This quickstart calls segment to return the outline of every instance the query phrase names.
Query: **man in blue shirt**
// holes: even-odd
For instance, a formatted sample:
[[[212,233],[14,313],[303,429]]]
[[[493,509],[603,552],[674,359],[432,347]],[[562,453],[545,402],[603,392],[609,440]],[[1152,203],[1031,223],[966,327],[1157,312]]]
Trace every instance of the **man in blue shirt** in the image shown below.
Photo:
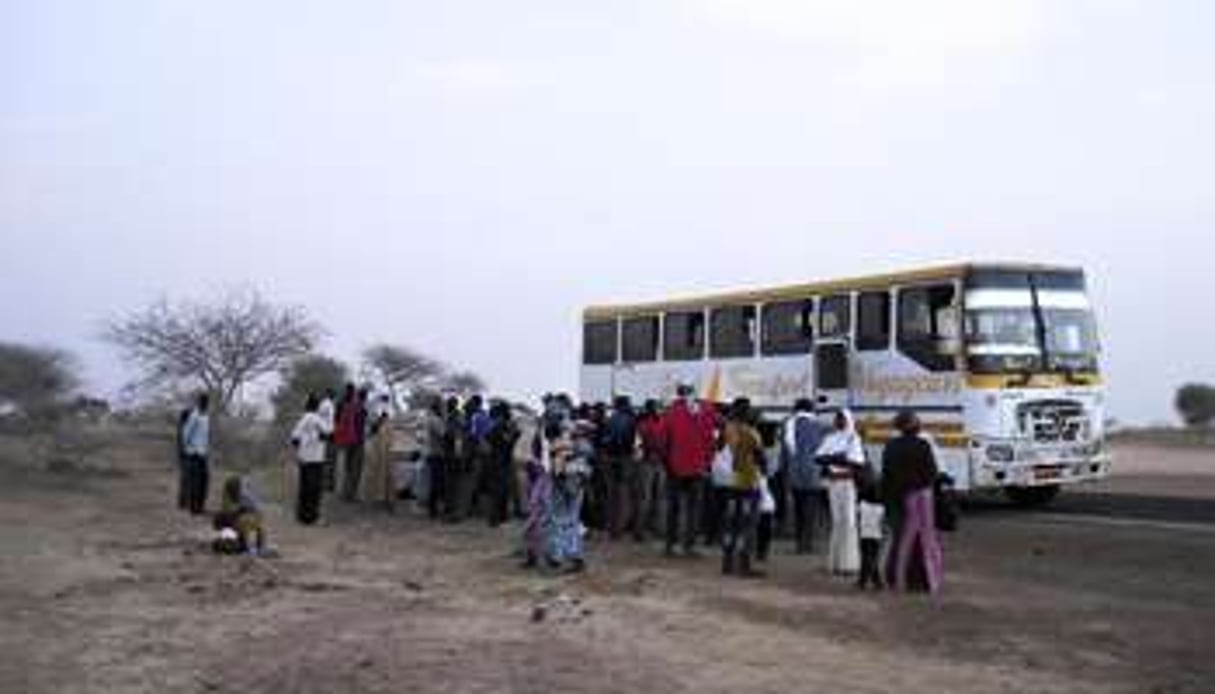
[[[195,406],[186,419],[181,431],[181,445],[184,458],[187,485],[186,498],[188,509],[192,515],[200,515],[204,513],[209,491],[209,465],[208,461],[210,432],[208,411],[210,398],[205,393],[198,396]]]
[[[788,471],[788,479],[794,502],[795,530],[795,546],[798,554],[812,553],[814,536],[820,519],[824,518],[827,505],[825,490],[821,478],[821,470],[816,460],[816,455],[828,431],[828,427],[816,417],[815,406],[810,399],[801,399],[795,405],[795,414],[785,423],[782,448]]]

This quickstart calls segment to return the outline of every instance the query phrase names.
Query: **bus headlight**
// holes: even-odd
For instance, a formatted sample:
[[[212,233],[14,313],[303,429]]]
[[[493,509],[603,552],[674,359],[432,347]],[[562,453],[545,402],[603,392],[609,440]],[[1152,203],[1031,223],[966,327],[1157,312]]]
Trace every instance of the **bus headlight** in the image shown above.
[[[1010,463],[1014,461],[1016,456],[1013,446],[1006,444],[995,444],[987,447],[986,452],[987,458],[991,461],[1001,463]]]

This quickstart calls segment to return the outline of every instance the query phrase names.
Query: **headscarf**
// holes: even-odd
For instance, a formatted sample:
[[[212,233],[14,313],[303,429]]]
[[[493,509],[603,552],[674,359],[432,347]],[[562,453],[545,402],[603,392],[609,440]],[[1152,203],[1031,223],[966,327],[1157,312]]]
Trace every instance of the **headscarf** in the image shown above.
[[[849,462],[858,465],[863,465],[865,461],[865,453],[862,440],[856,429],[854,417],[850,410],[846,409],[839,410],[846,422],[844,429],[834,428],[824,440],[817,453],[817,457],[842,457]]]

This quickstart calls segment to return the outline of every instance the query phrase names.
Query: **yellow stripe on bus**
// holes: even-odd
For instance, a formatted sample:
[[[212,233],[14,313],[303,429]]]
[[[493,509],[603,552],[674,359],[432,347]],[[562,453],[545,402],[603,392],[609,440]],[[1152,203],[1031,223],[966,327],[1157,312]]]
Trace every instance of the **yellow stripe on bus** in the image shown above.
[[[1070,378],[1064,374],[1057,374],[1040,373],[1031,375],[1028,380],[1023,375],[967,375],[966,385],[970,388],[980,390],[999,390],[1020,388],[1041,389],[1050,389],[1065,388],[1071,386],[1097,386],[1102,385],[1102,377],[1097,373],[1074,374]]]

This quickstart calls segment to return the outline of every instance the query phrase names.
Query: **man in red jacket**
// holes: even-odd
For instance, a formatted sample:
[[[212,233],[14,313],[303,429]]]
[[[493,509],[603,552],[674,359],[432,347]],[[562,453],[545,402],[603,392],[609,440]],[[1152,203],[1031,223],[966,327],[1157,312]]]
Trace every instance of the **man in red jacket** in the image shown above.
[[[711,404],[697,401],[690,386],[682,385],[678,388],[678,399],[673,403],[663,419],[664,438],[667,446],[667,501],[666,554],[674,557],[674,548],[680,533],[680,518],[682,509],[684,518],[682,542],[685,555],[694,556],[704,478],[709,472],[714,452],[716,418]]]

